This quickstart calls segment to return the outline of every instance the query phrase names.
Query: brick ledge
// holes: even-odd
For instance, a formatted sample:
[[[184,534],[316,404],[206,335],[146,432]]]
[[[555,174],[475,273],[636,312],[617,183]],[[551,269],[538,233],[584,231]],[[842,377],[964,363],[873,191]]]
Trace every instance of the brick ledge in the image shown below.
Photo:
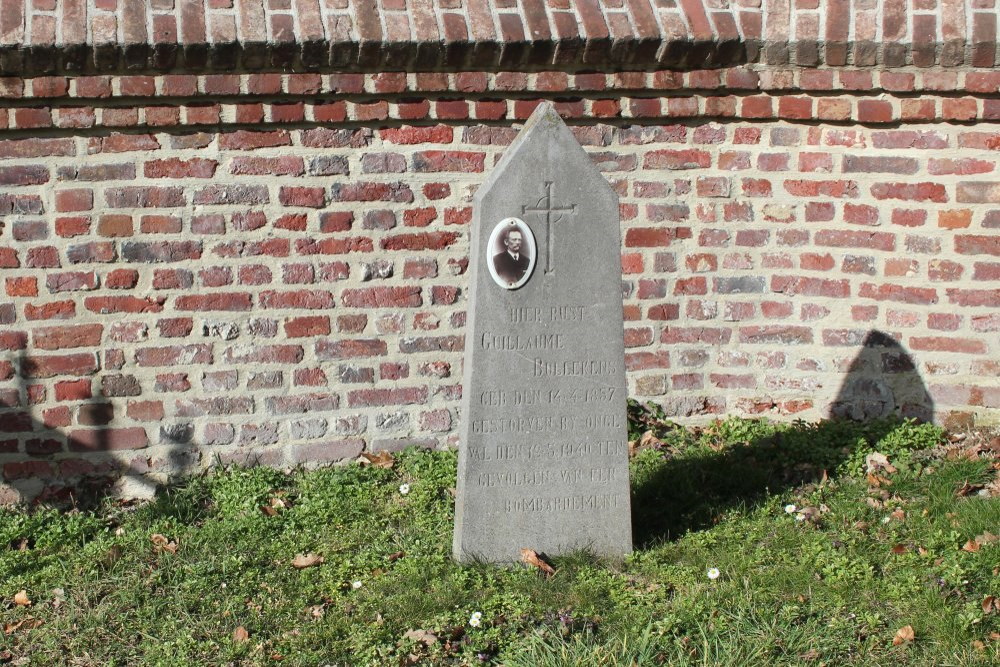
[[[209,0],[161,0],[97,3],[113,9],[100,9],[84,0],[0,0],[0,75],[82,74],[99,72],[308,71],[422,71],[476,69],[540,70],[697,69],[752,63],[806,67],[994,67],[997,63],[997,8],[984,9],[971,0],[953,0],[931,10],[911,10],[907,0],[821,0],[793,3],[788,0],[626,0],[617,8],[602,6],[595,0],[410,0],[391,2],[368,0]]]

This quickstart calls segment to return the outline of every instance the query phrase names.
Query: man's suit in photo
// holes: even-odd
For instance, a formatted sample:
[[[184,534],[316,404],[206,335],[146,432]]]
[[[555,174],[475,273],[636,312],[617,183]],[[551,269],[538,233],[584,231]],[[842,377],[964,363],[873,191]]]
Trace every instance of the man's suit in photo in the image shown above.
[[[494,267],[498,276],[510,283],[516,283],[522,279],[528,269],[530,264],[530,260],[522,251],[516,260],[510,253],[506,251],[493,256],[493,261]]]

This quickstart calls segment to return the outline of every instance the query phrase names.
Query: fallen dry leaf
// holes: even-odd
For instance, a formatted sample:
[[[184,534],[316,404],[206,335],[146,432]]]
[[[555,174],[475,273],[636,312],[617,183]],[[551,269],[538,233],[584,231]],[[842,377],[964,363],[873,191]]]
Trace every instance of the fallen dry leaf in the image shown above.
[[[4,632],[6,635],[10,635],[22,629],[29,630],[40,627],[45,622],[39,619],[30,616],[15,623],[10,623],[4,624]]]
[[[292,561],[292,566],[297,569],[303,569],[320,565],[325,561],[323,557],[310,552],[306,554],[298,554]]]
[[[397,551],[387,556],[387,560],[390,562],[394,562],[404,557],[406,552],[402,551]]]
[[[901,521],[905,520],[906,515],[904,510],[897,508],[890,515],[891,518],[896,520]]]
[[[263,505],[259,507],[259,508],[262,513],[266,516],[271,517],[277,516],[278,514],[277,510],[272,507],[268,505]]]
[[[813,661],[818,659],[821,655],[819,651],[815,649],[811,649],[806,652],[799,655],[800,658],[807,661]]]
[[[232,634],[232,638],[233,642],[239,643],[247,641],[249,638],[249,634],[245,627],[241,625],[234,629]]]
[[[658,448],[663,446],[663,441],[655,436],[652,430],[646,430],[639,440],[639,447],[644,448],[649,447]]]
[[[988,638],[992,641],[1000,641],[1000,632],[991,632]]]
[[[907,553],[908,549],[905,545],[901,544],[896,544],[890,550],[892,554],[899,555]]]
[[[995,535],[987,531],[982,534],[975,537],[975,542],[981,545],[997,542],[1000,541],[1000,536]]]
[[[865,500],[868,505],[874,509],[882,509],[884,506],[884,502],[875,498],[867,497]]]
[[[31,606],[32,602],[27,595],[26,590],[22,589],[14,595],[13,602],[18,606]]]
[[[522,563],[523,562],[536,567],[545,573],[546,575],[551,576],[555,574],[554,568],[540,557],[538,553],[533,550],[525,548],[520,549]]]
[[[388,469],[393,467],[395,462],[392,454],[386,450],[382,450],[376,453],[371,453],[365,452],[361,453],[358,459],[358,463],[362,465],[370,464],[376,467]]]
[[[875,472],[880,469],[884,470],[889,474],[897,473],[897,469],[891,465],[887,458],[883,453],[875,452],[866,456],[866,472]]]
[[[166,551],[172,554],[176,553],[178,549],[178,545],[176,541],[173,541],[161,534],[153,534],[150,539],[155,546],[157,551]]]
[[[897,646],[904,643],[914,641],[915,635],[912,626],[906,625],[898,630],[895,635],[892,642],[893,646]]]
[[[980,544],[972,540],[968,540],[961,548],[962,550],[970,553],[974,553],[980,551]]]
[[[971,484],[966,480],[962,485],[956,492],[956,496],[961,497],[966,497],[976,493],[984,488],[982,485],[977,485]]]
[[[979,651],[985,651],[986,648],[985,643],[979,640],[973,640],[972,643],[973,648]]]
[[[990,595],[984,599],[981,606],[984,614],[989,614],[995,612],[1000,612],[1000,603],[995,596]]]
[[[413,630],[408,630],[404,635],[404,639],[410,639],[422,643],[427,646],[435,644],[438,640],[437,636],[433,633],[422,629],[417,629]]]
[[[868,473],[866,476],[866,480],[870,486],[877,488],[884,486],[892,486],[892,481],[885,477],[874,473]]]

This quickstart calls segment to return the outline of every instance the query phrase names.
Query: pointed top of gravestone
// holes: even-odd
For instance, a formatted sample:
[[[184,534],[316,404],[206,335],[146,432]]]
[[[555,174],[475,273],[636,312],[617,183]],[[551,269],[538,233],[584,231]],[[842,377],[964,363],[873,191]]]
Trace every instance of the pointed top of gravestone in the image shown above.
[[[542,102],[535,109],[515,139],[504,153],[501,159],[477,192],[476,201],[480,201],[485,192],[489,192],[511,166],[522,170],[529,169],[534,162],[555,163],[560,172],[573,179],[585,178],[588,187],[597,187],[599,193],[617,198],[617,194],[593,163],[576,138],[550,102]]]

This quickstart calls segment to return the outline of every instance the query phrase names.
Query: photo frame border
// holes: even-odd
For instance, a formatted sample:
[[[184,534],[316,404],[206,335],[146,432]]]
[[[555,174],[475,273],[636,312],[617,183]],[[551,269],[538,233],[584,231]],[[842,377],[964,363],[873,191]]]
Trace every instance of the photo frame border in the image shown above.
[[[518,289],[527,283],[533,274],[537,259],[537,244],[532,230],[524,220],[516,217],[506,217],[496,224],[490,234],[486,247],[486,263],[490,274],[496,284],[507,290],[514,290]],[[529,256],[529,265],[523,277],[516,283],[511,284],[506,282],[497,274],[493,260],[494,255],[503,250],[504,246],[499,240],[502,231],[513,224],[522,233]]]

